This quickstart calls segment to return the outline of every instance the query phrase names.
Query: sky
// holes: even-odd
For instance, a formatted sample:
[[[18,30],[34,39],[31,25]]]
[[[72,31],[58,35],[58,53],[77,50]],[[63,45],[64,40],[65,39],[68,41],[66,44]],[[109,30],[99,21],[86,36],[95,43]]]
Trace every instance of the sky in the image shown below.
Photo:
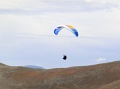
[[[115,61],[120,61],[120,25],[120,0],[62,0],[58,1],[54,0],[0,0],[0,62],[8,65],[15,66],[22,66],[31,65],[40,66],[47,69],[56,68],[63,68],[77,66],[84,66]],[[66,29],[62,29],[59,33],[59,35],[54,35],[54,29],[60,25],[72,25],[79,32],[79,36],[75,37],[71,32]],[[65,62],[62,58],[65,53],[68,58]]]

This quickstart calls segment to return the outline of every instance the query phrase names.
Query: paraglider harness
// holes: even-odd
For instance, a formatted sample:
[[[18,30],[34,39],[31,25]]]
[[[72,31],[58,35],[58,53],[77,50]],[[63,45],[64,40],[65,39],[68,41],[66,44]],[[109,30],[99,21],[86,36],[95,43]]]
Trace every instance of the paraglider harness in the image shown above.
[[[66,60],[67,58],[67,56],[65,55],[63,55],[63,59]]]

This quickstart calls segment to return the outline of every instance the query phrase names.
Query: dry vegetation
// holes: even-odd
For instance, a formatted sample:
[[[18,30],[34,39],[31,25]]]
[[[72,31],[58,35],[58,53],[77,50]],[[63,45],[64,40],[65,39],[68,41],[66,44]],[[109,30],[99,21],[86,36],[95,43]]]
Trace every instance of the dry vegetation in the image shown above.
[[[81,67],[82,66],[66,68],[48,69],[47,70],[33,69],[21,67],[15,67],[9,66],[2,64],[0,64],[0,89],[120,89],[120,61],[115,62],[101,64]]]

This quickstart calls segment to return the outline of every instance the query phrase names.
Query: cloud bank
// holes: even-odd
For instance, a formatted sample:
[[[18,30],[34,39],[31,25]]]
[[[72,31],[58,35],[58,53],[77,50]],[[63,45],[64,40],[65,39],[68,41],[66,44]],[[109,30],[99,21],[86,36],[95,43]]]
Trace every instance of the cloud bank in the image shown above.
[[[117,3],[105,2],[103,3],[94,1],[90,0],[92,1],[82,0],[68,0],[70,1],[64,0],[58,1],[52,0],[48,1],[50,0],[16,0],[18,1],[14,0],[9,1],[7,0],[1,0],[0,3],[0,13],[3,14],[7,13],[12,14],[25,14],[29,15],[27,14],[33,15],[37,14],[50,13],[75,13],[86,12],[103,11],[110,11],[114,8],[118,8],[118,4]]]

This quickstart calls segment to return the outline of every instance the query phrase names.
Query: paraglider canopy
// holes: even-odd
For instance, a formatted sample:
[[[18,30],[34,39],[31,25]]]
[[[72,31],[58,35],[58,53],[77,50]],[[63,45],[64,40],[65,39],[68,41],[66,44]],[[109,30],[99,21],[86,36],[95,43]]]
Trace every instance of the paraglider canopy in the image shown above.
[[[54,34],[57,35],[58,35],[59,32],[64,28],[69,29],[67,30],[71,31],[77,38],[79,34],[78,33],[78,32],[73,26],[69,25],[61,25],[57,27],[54,29]]]
[[[67,58],[67,56],[65,55],[63,55],[63,59],[66,60]]]

